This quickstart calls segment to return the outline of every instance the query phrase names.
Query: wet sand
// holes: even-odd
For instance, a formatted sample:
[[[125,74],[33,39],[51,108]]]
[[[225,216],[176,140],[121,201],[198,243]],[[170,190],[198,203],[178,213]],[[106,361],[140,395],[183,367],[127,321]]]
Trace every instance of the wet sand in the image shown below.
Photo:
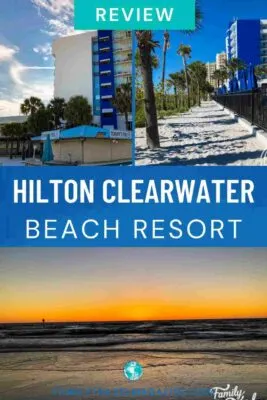
[[[132,396],[132,389],[162,389],[178,388],[183,391],[180,395],[168,396],[157,396],[157,398],[175,399],[179,398],[192,399],[205,399],[214,398],[207,393],[211,387],[231,385],[246,391],[246,399],[251,399],[253,392],[258,392],[257,399],[267,399],[267,351],[260,351],[255,349],[251,351],[221,351],[193,352],[189,351],[181,352],[170,351],[166,352],[153,351],[153,349],[129,351],[109,349],[102,351],[75,351],[52,351],[6,352],[1,354],[0,361],[0,400],[23,400],[76,399],[119,398],[124,400],[129,398],[142,399],[146,400],[154,397],[148,395]],[[139,381],[133,382],[127,381],[123,374],[123,367],[126,362],[133,359],[141,363],[144,368],[144,375]],[[124,390],[119,397],[113,397],[107,392],[101,395],[89,394],[89,390],[94,388],[109,389],[120,388]],[[71,388],[71,392],[65,391]]]

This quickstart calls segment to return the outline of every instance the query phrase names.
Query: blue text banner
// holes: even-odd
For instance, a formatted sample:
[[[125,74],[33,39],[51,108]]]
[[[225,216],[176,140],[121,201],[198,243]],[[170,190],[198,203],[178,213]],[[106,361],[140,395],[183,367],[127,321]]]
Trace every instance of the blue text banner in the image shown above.
[[[170,246],[174,247],[181,246],[204,247],[210,246],[233,247],[267,247],[266,229],[267,225],[267,168],[263,167],[99,167],[33,167],[0,167],[0,185],[1,189],[0,202],[0,246],[62,247],[67,246],[79,247]]]

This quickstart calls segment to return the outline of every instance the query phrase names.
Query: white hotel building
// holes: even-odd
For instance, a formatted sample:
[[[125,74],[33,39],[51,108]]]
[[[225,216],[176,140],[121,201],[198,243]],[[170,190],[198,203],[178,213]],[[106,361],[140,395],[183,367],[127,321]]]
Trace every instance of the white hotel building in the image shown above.
[[[87,98],[92,107],[94,119],[93,122],[105,128],[124,130],[132,127],[125,127],[125,120],[124,116],[119,114],[112,104],[112,98],[114,97],[116,89],[121,83],[131,82],[132,76],[132,42],[131,31],[91,31],[71,36],[61,38],[55,41],[53,45],[53,52],[55,59],[55,73],[54,96],[64,98],[67,102],[71,96],[81,95]],[[129,121],[132,119],[130,114]]]

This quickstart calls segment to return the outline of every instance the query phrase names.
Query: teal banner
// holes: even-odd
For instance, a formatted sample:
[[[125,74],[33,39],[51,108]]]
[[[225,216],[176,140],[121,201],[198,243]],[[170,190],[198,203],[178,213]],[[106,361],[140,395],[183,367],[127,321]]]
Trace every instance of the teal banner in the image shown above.
[[[85,0],[75,0],[75,29],[80,30],[111,30],[129,30],[146,29],[161,30],[165,29],[180,30],[195,30],[195,0],[170,0],[167,2],[160,0],[126,0],[122,2],[121,0],[103,0],[99,1]]]

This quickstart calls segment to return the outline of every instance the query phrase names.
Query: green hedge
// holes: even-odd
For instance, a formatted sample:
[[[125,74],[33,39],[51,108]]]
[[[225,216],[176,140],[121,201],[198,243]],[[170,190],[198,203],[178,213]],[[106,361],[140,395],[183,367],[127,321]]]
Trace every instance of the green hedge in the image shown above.
[[[177,116],[181,113],[188,111],[186,108],[182,107],[180,109],[162,110],[157,111],[158,120],[159,119],[163,119],[166,117],[173,116],[177,115]],[[136,128],[146,127],[144,126],[146,125],[145,118],[144,108],[145,107],[141,106],[137,108],[136,113],[135,120],[135,124]]]

